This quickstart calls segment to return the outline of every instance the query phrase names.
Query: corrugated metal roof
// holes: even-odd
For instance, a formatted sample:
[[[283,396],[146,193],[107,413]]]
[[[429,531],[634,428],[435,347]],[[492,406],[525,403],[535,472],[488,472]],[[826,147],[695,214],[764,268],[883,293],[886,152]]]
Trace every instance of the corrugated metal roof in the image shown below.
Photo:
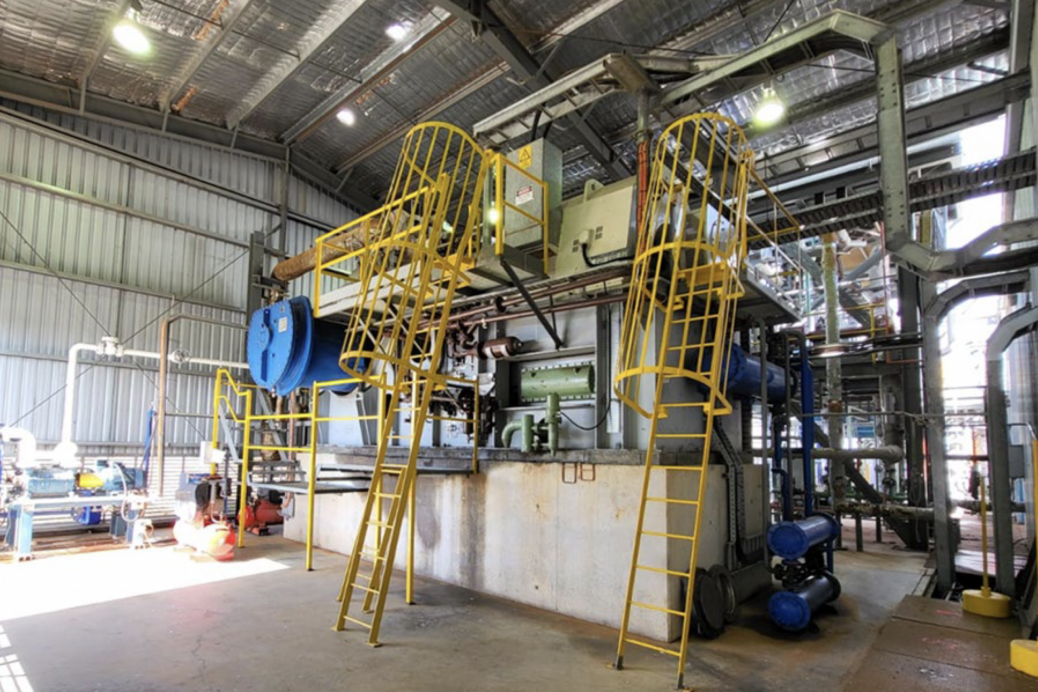
[[[144,1],[142,19],[157,48],[151,60],[136,59],[109,45],[94,74],[89,88],[119,100],[153,107],[168,95],[195,55],[221,40],[186,88],[172,99],[184,116],[222,125],[251,105],[273,84],[291,73],[242,123],[242,130],[273,139],[287,130],[331,94],[357,80],[361,70],[391,45],[383,30],[392,21],[413,26],[428,16],[431,6],[420,0],[369,0],[355,9],[332,0],[275,3],[244,0],[171,0],[161,3]],[[472,38],[468,25],[459,22],[424,46],[354,104],[359,118],[356,126],[346,129],[332,119],[299,144],[301,151],[332,168],[378,143],[500,61],[481,40]],[[552,34],[577,18],[592,17],[562,41],[550,64],[555,72],[579,67],[607,52],[661,45],[690,34],[705,19],[734,5],[722,0],[694,3],[665,0],[582,0],[566,4],[544,0],[498,0],[491,4],[521,39],[533,45],[561,38]],[[65,83],[79,80],[117,5],[116,0],[11,0],[0,7],[0,67]],[[836,8],[867,14],[899,4],[875,0],[776,0],[773,6],[692,47],[706,52],[731,53],[748,49],[772,33],[779,35]],[[1006,11],[990,7],[959,4],[945,6],[901,28],[904,57],[909,63],[943,52],[1006,25]],[[870,65],[859,57],[842,54],[819,60],[829,68],[803,68],[784,77],[775,87],[790,105],[814,99],[865,78]],[[437,116],[465,128],[526,92],[502,77]],[[609,136],[629,124],[635,118],[632,100],[618,97],[599,104],[589,118],[590,125]],[[380,197],[393,164],[381,150],[362,163],[352,185]],[[760,95],[752,91],[720,101],[719,108],[739,120],[747,120]],[[246,6],[234,31],[220,39],[220,17]],[[561,124],[552,137],[567,150],[578,145]],[[300,66],[297,58],[334,27],[329,39]],[[858,116],[831,113],[825,132]],[[947,92],[947,81],[915,87],[933,95]],[[796,134],[800,138],[813,136],[807,124],[800,124]],[[910,98],[928,98],[911,90]]]

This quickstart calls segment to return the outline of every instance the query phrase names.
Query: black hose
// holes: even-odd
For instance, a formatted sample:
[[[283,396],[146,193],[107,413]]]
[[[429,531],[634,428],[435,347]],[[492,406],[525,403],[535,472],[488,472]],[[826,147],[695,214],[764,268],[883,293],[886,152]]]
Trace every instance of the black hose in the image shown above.
[[[590,427],[586,427],[579,424],[572,418],[560,409],[559,414],[568,420],[570,424],[582,430],[591,431],[598,429],[607,419],[609,415],[611,407],[611,400],[610,400],[602,417],[596,424]]]
[[[602,260],[592,261],[587,254],[587,243],[581,243],[581,252],[583,260],[588,267],[596,268],[613,263],[631,261],[635,256],[630,255]]]

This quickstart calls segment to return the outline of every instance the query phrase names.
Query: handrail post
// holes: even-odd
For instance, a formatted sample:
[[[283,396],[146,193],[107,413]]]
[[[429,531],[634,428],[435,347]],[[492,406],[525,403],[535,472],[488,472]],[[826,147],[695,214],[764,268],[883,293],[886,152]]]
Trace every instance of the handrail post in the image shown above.
[[[315,512],[316,468],[319,398],[319,383],[314,382],[310,404],[311,409],[310,454],[308,476],[306,553],[305,567],[307,571],[313,571],[314,516]]]
[[[248,501],[248,483],[249,463],[251,455],[252,394],[252,390],[246,390],[242,395],[245,400],[246,409],[244,419],[242,465],[239,492],[238,537],[237,548],[244,548],[244,539],[246,512]]]

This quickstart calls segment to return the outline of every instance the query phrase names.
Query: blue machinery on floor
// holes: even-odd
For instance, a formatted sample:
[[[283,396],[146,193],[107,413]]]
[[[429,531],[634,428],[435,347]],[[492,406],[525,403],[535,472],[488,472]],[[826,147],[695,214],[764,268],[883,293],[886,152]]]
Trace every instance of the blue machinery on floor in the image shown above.
[[[14,547],[16,560],[27,560],[33,557],[32,544],[38,516],[70,516],[83,527],[100,526],[106,510],[110,510],[109,530],[112,536],[125,539],[131,546],[144,546],[151,530],[151,523],[143,518],[147,503],[145,468],[130,468],[120,462],[108,463],[100,461],[98,467],[94,472],[65,470],[45,465],[21,469],[17,486],[12,484],[6,505],[0,509],[7,517],[7,529],[4,541],[5,547]]]
[[[834,543],[840,532],[839,524],[832,516],[816,513],[814,498],[815,474],[811,451],[814,446],[814,401],[813,378],[807,356],[807,340],[802,331],[786,330],[781,335],[796,341],[798,350],[801,413],[798,417],[800,422],[800,447],[795,449],[788,446],[794,432],[791,428],[792,374],[791,350],[787,343],[784,372],[787,389],[784,405],[774,418],[773,434],[775,453],[772,471],[781,479],[781,507],[783,521],[770,527],[767,537],[770,552],[781,560],[772,567],[773,575],[781,582],[783,589],[772,595],[768,607],[769,614],[775,624],[788,631],[801,631],[809,626],[813,614],[823,605],[838,599],[841,587],[834,574]],[[792,464],[794,451],[802,457],[803,492],[802,518],[795,519]],[[789,461],[789,468],[783,468],[783,440],[786,444],[786,457]]]

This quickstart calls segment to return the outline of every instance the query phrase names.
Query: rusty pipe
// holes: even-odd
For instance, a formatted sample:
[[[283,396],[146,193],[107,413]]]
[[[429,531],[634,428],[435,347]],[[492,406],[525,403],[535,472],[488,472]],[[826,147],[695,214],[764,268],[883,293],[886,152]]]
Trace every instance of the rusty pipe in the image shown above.
[[[381,220],[377,217],[373,217],[361,223],[354,228],[331,238],[323,245],[322,264],[327,263],[344,256],[357,249],[364,248],[370,229]],[[279,262],[272,271],[272,276],[279,281],[287,282],[300,277],[315,270],[316,266],[317,245]],[[332,245],[327,243],[337,243]]]

